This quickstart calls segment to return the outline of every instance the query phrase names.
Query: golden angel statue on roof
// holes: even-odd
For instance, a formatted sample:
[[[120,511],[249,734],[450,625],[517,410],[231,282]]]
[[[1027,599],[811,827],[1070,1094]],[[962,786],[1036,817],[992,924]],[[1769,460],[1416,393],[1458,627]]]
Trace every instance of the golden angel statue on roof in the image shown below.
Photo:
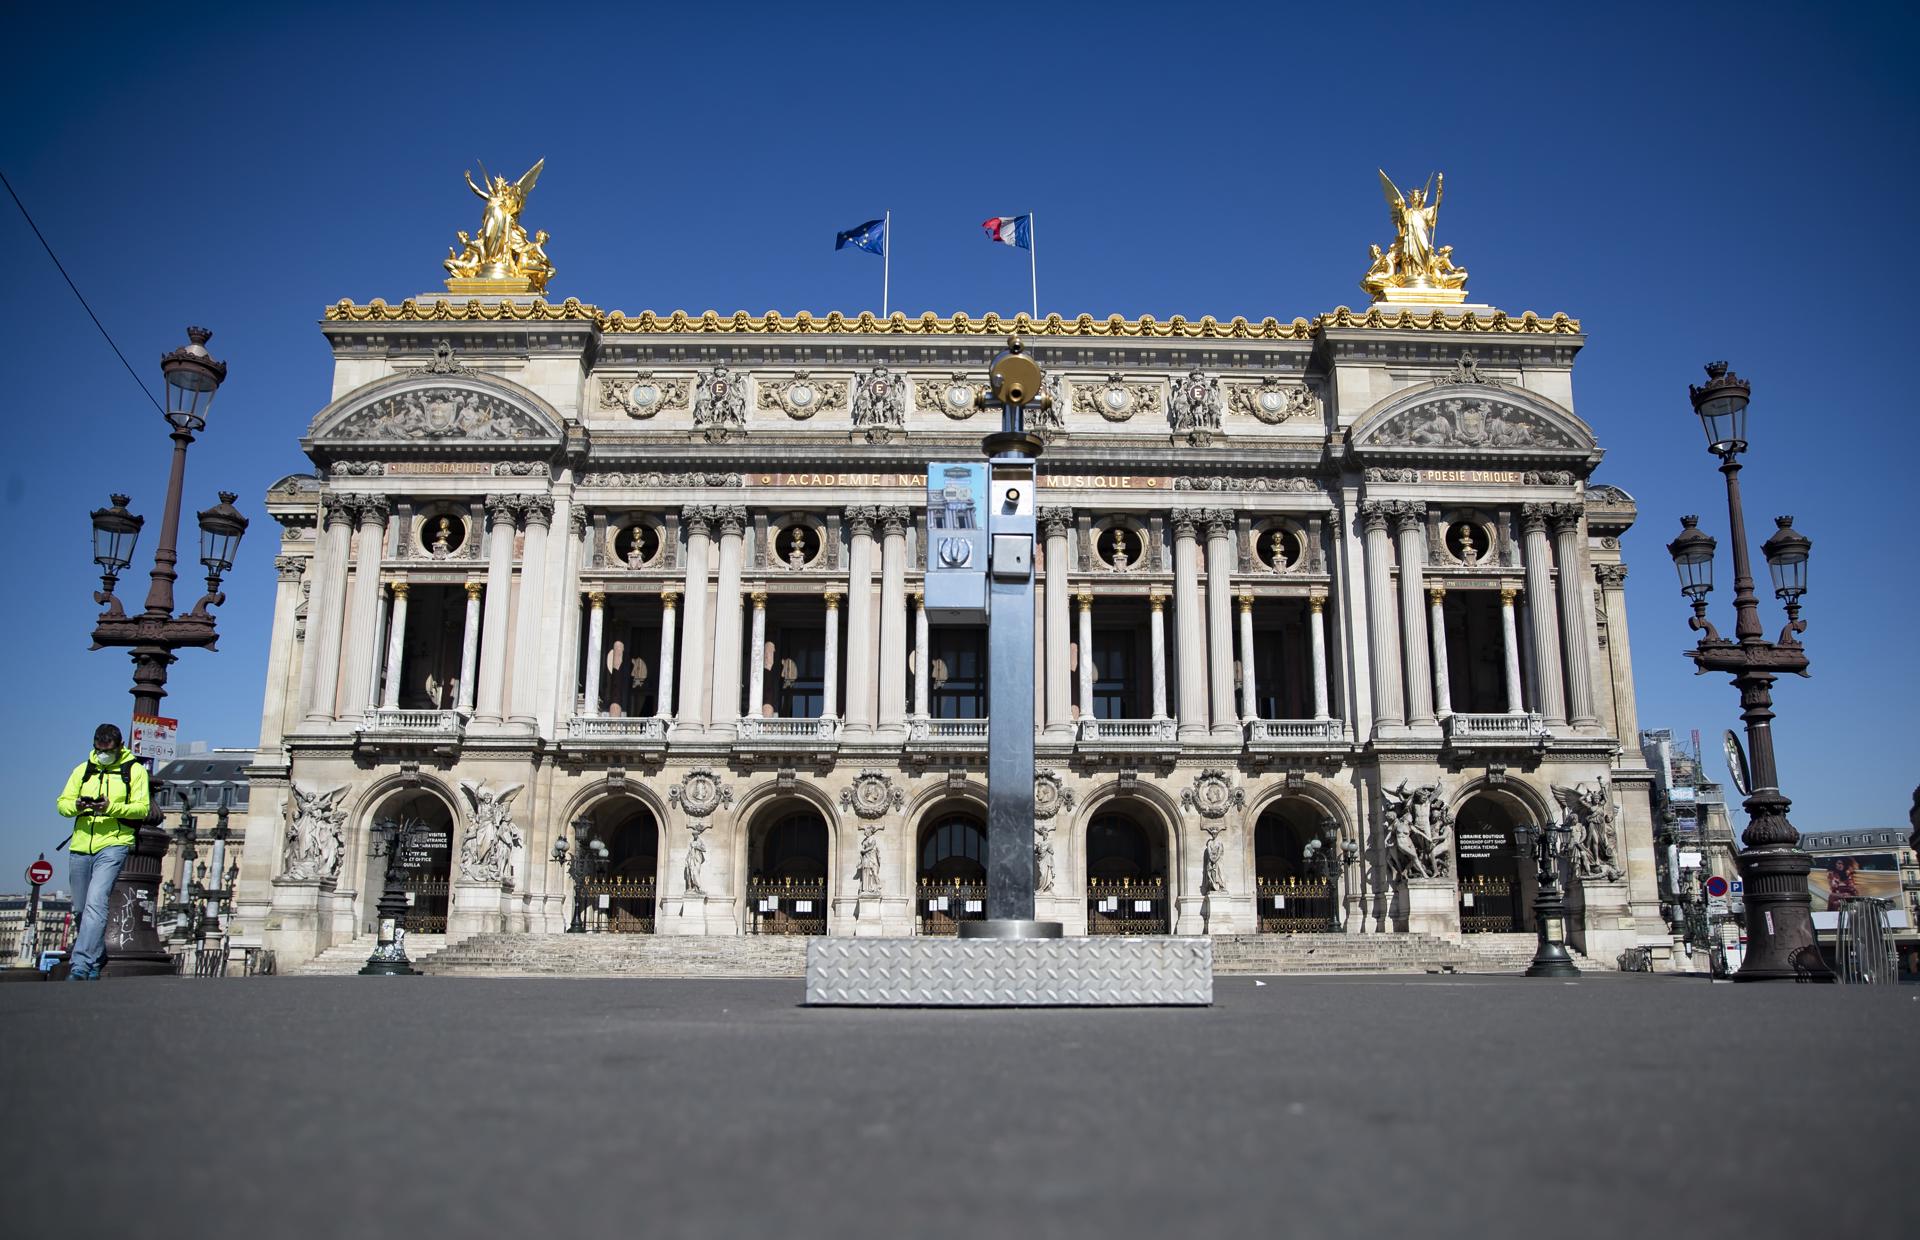
[[[1397,234],[1390,248],[1384,251],[1377,245],[1370,246],[1372,262],[1360,285],[1376,302],[1457,303],[1464,300],[1467,272],[1452,263],[1452,246],[1435,247],[1437,215],[1444,189],[1444,174],[1435,173],[1426,185],[1403,194],[1382,169],[1378,174]]]
[[[458,231],[459,249],[451,247],[444,265],[449,274],[448,289],[458,292],[544,292],[554,269],[544,250],[549,235],[542,229],[530,237],[518,219],[544,166],[543,158],[515,182],[496,176],[490,178],[481,164],[481,181],[476,184],[470,171],[465,174],[466,184],[486,205],[477,235]]]

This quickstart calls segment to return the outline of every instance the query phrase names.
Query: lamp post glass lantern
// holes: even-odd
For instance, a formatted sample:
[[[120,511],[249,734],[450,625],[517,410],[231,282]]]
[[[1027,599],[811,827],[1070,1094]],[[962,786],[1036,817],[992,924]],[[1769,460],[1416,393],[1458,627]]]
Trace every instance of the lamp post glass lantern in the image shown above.
[[[121,648],[130,651],[134,716],[158,716],[167,691],[168,670],[183,649],[216,649],[218,637],[215,618],[208,609],[224,603],[218,582],[230,569],[248,521],[232,506],[234,492],[220,492],[220,502],[200,514],[201,561],[208,573],[208,591],[188,613],[175,615],[174,591],[187,450],[201,429],[228,368],[208,353],[209,330],[191,326],[188,345],[163,355],[161,361],[172,450],[164,506],[144,608],[130,615],[115,593],[120,576],[129,566],[145,519],[127,510],[128,494],[112,493],[109,506],[90,513],[94,562],[102,574],[102,588],[93,595],[101,609],[91,632],[92,649]],[[175,967],[160,943],[154,917],[168,836],[159,826],[162,812],[156,800],[115,885],[107,934],[108,974],[162,973]],[[183,889],[177,898],[192,900],[191,893]]]
[[[385,857],[385,878],[381,895],[377,904],[378,930],[376,947],[359,973],[371,976],[417,976],[405,951],[405,931],[403,921],[408,907],[403,861],[414,837],[424,824],[412,818],[392,817],[375,823],[376,839]]]
[[[1749,946],[1735,981],[1793,980],[1828,982],[1835,980],[1815,942],[1807,877],[1812,864],[1787,816],[1791,801],[1780,792],[1773,742],[1771,688],[1780,673],[1808,675],[1809,661],[1797,636],[1807,628],[1798,611],[1806,589],[1811,540],[1792,528],[1791,517],[1777,517],[1777,529],[1762,547],[1778,598],[1784,604],[1788,621],[1775,641],[1765,639],[1752,575],[1739,479],[1739,455],[1747,449],[1747,411],[1752,386],[1719,361],[1707,365],[1708,383],[1690,388],[1691,400],[1726,482],[1734,574],[1734,637],[1724,639],[1706,615],[1706,596],[1712,587],[1713,539],[1697,530],[1697,517],[1683,517],[1683,533],[1668,547],[1693,610],[1688,627],[1702,636],[1687,653],[1699,672],[1727,673],[1739,692],[1751,763],[1751,790],[1744,803],[1749,816],[1738,861],[1744,883]]]
[[[1535,957],[1524,974],[1529,977],[1579,977],[1580,973],[1566,944],[1567,911],[1560,876],[1561,863],[1571,838],[1571,827],[1555,824],[1534,825],[1517,826],[1516,834],[1526,839],[1537,864],[1534,910],[1538,940]]]

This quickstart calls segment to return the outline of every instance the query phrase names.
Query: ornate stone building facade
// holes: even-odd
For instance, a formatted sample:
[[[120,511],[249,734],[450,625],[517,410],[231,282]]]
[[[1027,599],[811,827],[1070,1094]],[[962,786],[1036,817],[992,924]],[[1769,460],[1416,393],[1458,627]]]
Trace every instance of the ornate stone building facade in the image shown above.
[[[282,529],[275,621],[241,892],[242,914],[290,964],[366,930],[388,861],[370,847],[373,823],[398,814],[423,824],[405,867],[416,931],[553,933],[581,925],[667,935],[940,933],[979,911],[987,728],[985,630],[930,623],[920,604],[929,463],[975,459],[998,414],[974,408],[990,357],[1018,330],[1046,372],[1055,403],[1043,417],[1036,686],[1039,911],[1078,933],[1518,933],[1531,929],[1532,864],[1515,849],[1514,827],[1565,819],[1576,825],[1575,942],[1598,959],[1644,941],[1665,951],[1626,634],[1619,537],[1635,518],[1629,495],[1590,479],[1603,454],[1572,400],[1578,323],[1485,311],[1380,309],[1291,321],[621,315],[568,301],[432,299],[329,307],[321,327],[336,356],[333,393],[300,442],[317,472],[286,477],[266,497]]]

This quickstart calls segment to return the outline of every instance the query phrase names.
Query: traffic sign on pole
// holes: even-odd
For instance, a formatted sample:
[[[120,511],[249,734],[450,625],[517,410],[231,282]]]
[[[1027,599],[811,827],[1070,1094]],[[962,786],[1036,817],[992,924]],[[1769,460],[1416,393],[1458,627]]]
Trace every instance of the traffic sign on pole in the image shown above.
[[[30,864],[26,872],[26,876],[31,884],[42,885],[51,881],[54,876],[54,868],[51,863],[42,858]]]
[[[1705,889],[1708,896],[1714,898],[1722,898],[1728,895],[1731,888],[1728,880],[1724,876],[1715,875],[1708,878],[1705,885]]]

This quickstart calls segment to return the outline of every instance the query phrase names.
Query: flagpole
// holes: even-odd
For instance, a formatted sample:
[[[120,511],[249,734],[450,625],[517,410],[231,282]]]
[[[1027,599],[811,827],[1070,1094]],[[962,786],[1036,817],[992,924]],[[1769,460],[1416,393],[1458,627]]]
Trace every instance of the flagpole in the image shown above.
[[[1037,213],[1029,212],[1030,285],[1030,290],[1032,295],[1033,319],[1037,322],[1038,318],[1037,305]]]
[[[892,243],[890,218],[892,213],[888,210],[884,213],[883,236],[883,319],[888,317],[890,289],[890,258]]]

